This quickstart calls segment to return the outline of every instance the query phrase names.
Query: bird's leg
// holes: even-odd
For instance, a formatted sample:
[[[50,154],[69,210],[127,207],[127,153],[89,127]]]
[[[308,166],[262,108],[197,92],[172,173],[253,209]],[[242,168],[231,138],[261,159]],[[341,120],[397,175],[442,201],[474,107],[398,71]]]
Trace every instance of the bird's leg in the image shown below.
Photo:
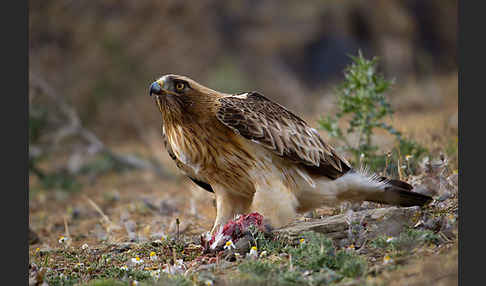
[[[276,228],[283,226],[291,222],[296,216],[296,212],[297,200],[291,191],[279,180],[272,180],[272,185],[256,185],[256,191],[254,195],[251,210],[259,213],[263,215],[265,224],[270,224],[271,227]]]
[[[244,214],[248,212],[251,201],[251,198],[248,198],[215,188],[216,200],[216,207],[217,213],[215,221],[213,227],[211,231],[212,236],[220,227],[225,225],[230,219],[234,219],[235,216],[239,214]]]

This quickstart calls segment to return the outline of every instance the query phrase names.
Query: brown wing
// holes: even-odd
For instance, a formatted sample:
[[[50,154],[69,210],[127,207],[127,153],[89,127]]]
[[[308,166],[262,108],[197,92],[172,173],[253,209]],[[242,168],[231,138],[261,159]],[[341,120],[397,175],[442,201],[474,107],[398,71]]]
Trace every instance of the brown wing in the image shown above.
[[[319,174],[334,179],[338,178],[351,169],[349,163],[337,154],[333,148],[322,140],[316,130],[308,126],[306,122],[280,105],[255,92],[241,94],[220,98],[220,106],[217,112],[217,118],[224,124],[235,132],[248,139],[262,145],[282,157],[305,166],[307,170],[314,174]]]
[[[206,191],[214,193],[214,192],[210,184],[203,181],[195,176],[192,171],[181,162],[175,155],[170,144],[168,144],[166,135],[165,134],[163,126],[162,127],[162,137],[164,146],[166,149],[171,159],[175,162],[177,167],[189,178],[196,184],[200,187],[206,190]]]

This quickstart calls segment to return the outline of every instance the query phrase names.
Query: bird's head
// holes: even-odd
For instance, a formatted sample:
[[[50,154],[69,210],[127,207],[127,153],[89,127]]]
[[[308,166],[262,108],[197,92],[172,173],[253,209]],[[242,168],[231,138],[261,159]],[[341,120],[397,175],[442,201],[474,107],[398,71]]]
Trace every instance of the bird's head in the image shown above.
[[[154,96],[157,105],[163,116],[180,116],[178,117],[198,116],[198,117],[214,105],[215,99],[225,94],[223,94],[210,89],[185,76],[169,74],[163,76],[151,84],[149,88],[149,95]]]

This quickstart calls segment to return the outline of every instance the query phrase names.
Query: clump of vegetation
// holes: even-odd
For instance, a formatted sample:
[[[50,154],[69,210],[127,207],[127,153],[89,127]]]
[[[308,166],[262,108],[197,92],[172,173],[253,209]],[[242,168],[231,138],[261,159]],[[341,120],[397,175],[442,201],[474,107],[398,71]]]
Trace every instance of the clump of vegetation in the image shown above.
[[[334,117],[328,116],[319,120],[320,127],[328,132],[329,137],[335,138],[343,143],[343,151],[351,154],[353,163],[365,163],[373,169],[381,169],[386,168],[386,172],[397,169],[396,161],[402,160],[403,155],[417,159],[428,151],[413,140],[404,138],[401,133],[392,126],[385,123],[385,119],[393,114],[393,110],[385,95],[394,81],[387,80],[377,72],[378,57],[370,60],[364,58],[360,51],[357,57],[351,56],[353,63],[345,69],[345,80],[336,90],[338,100],[337,105],[338,111]],[[380,127],[396,137],[398,147],[388,154],[379,154],[377,145],[371,141],[374,131]],[[342,129],[339,125],[340,120],[350,118],[347,129]],[[409,172],[413,172],[417,168],[416,164],[408,163]],[[356,142],[351,142],[349,138],[357,137]]]
[[[408,253],[414,249],[423,245],[434,244],[439,244],[439,236],[430,230],[425,230],[409,228],[400,233],[399,237],[388,237],[382,236],[375,239],[369,245],[374,248],[381,249],[392,252],[396,255],[400,255]]]
[[[357,278],[365,275],[367,268],[367,261],[353,251],[343,249],[338,251],[333,245],[331,240],[322,234],[313,232],[305,232],[297,245],[283,244],[281,239],[271,240],[257,239],[257,243],[260,245],[261,249],[272,253],[277,252],[288,254],[288,260],[283,260],[278,263],[274,263],[267,260],[248,260],[241,263],[238,268],[243,275],[242,279],[251,284],[280,285],[303,285],[326,284],[340,281],[345,278]]]

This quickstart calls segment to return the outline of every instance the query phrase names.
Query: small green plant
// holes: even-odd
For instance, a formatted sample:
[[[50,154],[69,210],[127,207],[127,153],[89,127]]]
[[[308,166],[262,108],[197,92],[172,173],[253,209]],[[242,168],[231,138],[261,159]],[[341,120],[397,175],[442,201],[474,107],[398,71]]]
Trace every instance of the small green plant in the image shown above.
[[[328,132],[329,136],[335,138],[344,143],[343,151],[351,153],[354,163],[365,163],[373,168],[398,167],[392,164],[387,165],[390,155],[395,159],[407,155],[417,158],[427,151],[414,141],[403,138],[402,134],[389,124],[385,123],[385,119],[393,114],[393,110],[385,95],[394,81],[387,80],[381,75],[377,73],[377,65],[378,61],[376,57],[370,60],[364,58],[360,51],[357,57],[351,56],[353,63],[345,69],[345,80],[336,90],[338,101],[338,111],[334,117],[328,116],[319,120],[320,127]],[[398,149],[387,156],[386,154],[377,154],[378,148],[372,141],[373,132],[378,128],[383,129],[395,136],[398,141]],[[343,130],[339,125],[340,120],[349,118],[347,129]],[[351,137],[356,137],[356,141],[350,142]]]
[[[424,230],[408,228],[400,233],[398,237],[389,238],[382,236],[375,239],[371,241],[370,246],[374,248],[382,249],[394,252],[397,254],[401,254],[406,253],[411,251],[415,248],[423,245],[430,244],[439,244],[439,236],[433,232],[429,230]]]
[[[297,246],[288,243],[284,246],[279,243],[284,240],[270,240],[259,237],[256,239],[259,249],[264,249],[269,252],[278,252],[288,254],[289,259],[278,263],[274,263],[264,260],[248,260],[241,263],[238,267],[240,273],[245,274],[241,278],[249,284],[254,285],[314,285],[329,284],[341,281],[346,277],[353,278],[363,277],[367,270],[367,261],[352,251],[346,250],[336,250],[331,240],[322,234],[311,232],[304,232]]]

